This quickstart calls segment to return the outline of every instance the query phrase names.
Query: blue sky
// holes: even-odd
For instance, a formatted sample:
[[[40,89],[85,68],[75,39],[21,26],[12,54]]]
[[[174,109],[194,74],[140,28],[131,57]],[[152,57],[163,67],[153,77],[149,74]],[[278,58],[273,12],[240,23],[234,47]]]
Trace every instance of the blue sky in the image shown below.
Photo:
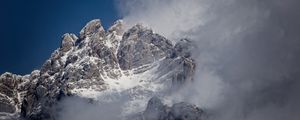
[[[78,34],[82,27],[89,21],[97,18],[101,19],[102,23],[105,28],[109,27],[115,20],[119,19],[116,7],[113,0],[41,0],[0,0],[0,7],[1,17],[0,22],[1,26],[0,33],[1,37],[0,58],[0,74],[6,71],[12,72],[18,74],[25,74],[29,73],[34,69],[39,69],[42,64],[48,59],[53,51],[60,46],[61,36],[65,33],[74,33]]]

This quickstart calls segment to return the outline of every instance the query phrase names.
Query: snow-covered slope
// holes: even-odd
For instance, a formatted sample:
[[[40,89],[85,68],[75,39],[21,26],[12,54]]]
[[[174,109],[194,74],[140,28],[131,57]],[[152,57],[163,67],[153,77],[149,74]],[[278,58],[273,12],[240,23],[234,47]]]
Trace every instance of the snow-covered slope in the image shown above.
[[[187,81],[192,81],[195,68],[195,64],[193,60],[190,56],[189,49],[190,41],[183,39],[174,45],[171,41],[158,34],[155,33],[150,29],[138,24],[125,31],[123,20],[116,21],[115,24],[106,31],[103,28],[99,19],[89,21],[80,32],[79,36],[68,33],[63,35],[62,40],[61,47],[54,51],[50,58],[45,62],[40,70],[34,71],[31,75],[27,75],[26,80],[32,82],[27,87],[25,97],[19,98],[22,104],[13,104],[22,107],[16,107],[16,113],[21,111],[21,115],[25,118],[35,120],[48,119],[52,120],[56,118],[54,106],[63,98],[69,96],[74,96],[91,99],[97,102],[110,102],[118,100],[126,96],[125,104],[122,107],[122,113],[120,116],[124,117],[141,112],[145,109],[149,99],[154,96],[164,96],[178,89]]]

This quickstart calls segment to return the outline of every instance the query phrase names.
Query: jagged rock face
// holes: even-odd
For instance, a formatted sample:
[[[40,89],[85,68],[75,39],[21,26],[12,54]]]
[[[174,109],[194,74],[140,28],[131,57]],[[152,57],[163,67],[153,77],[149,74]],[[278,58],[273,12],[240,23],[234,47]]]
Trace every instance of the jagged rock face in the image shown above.
[[[30,79],[32,79],[32,76],[27,75],[25,76],[21,76],[9,73],[5,73],[0,76],[0,119],[15,119],[18,117],[19,117],[21,105],[22,102],[24,97],[25,96],[27,91],[30,86]]]
[[[169,107],[163,104],[159,98],[155,96],[156,97],[151,98],[148,103],[146,109],[142,114],[142,117],[146,119],[147,120],[165,120],[167,118],[169,110],[168,111]]]
[[[118,52],[118,58],[120,65],[121,69],[126,70],[134,68],[155,62],[162,58],[167,56],[172,51],[173,47],[173,46],[170,41],[163,37],[159,35],[152,32],[152,30],[146,29],[142,26],[140,25],[136,25],[128,31],[124,33]]]
[[[17,79],[21,79],[19,78],[15,78],[18,77],[9,73],[4,73],[6,74],[1,75],[0,81],[1,81],[0,87],[1,97],[0,105],[1,107],[0,112],[4,112],[11,113],[17,112],[16,111],[15,105],[17,105],[19,101],[18,102],[18,97],[16,89],[17,89]]]
[[[85,39],[83,38],[93,36],[96,37],[100,37],[104,35],[105,33],[105,31],[101,24],[100,20],[98,19],[94,19],[96,20],[93,20],[88,23],[87,24],[80,32],[80,38]]]
[[[136,115],[129,119],[140,120],[204,120],[206,117],[204,111],[194,105],[189,104],[184,102],[178,103],[173,104],[172,107],[170,107],[166,105],[164,105],[158,97],[154,96],[154,97],[150,99],[146,108],[146,110],[141,113]]]
[[[76,35],[75,34],[71,34],[68,33],[64,34],[62,38],[61,49],[59,49],[63,52],[66,52],[70,50],[75,44],[76,40],[78,39]]]
[[[175,51],[174,55],[175,54],[179,56],[183,56],[183,57],[187,58],[191,57],[191,53],[192,49],[194,49],[193,43],[189,40],[187,39],[182,39],[176,43],[174,47]]]
[[[147,28],[140,25],[136,25],[126,31],[121,19],[106,31],[102,28],[100,20],[96,19],[89,22],[80,32],[79,37],[74,34],[63,34],[61,47],[54,51],[51,56],[43,65],[39,71],[33,71],[30,75],[15,77],[5,77],[4,80],[12,82],[18,79],[22,81],[32,81],[21,90],[17,86],[21,86],[19,84],[12,86],[4,85],[5,82],[0,82],[0,89],[3,86],[10,88],[7,93],[7,89],[3,89],[5,95],[11,98],[15,98],[18,92],[24,91],[25,95],[21,96],[18,102],[11,102],[10,99],[3,97],[4,101],[6,112],[14,112],[17,110],[10,106],[18,106],[19,111],[24,118],[32,120],[55,120],[57,110],[55,106],[64,97],[71,96],[75,96],[92,99],[95,101],[105,101],[104,98],[118,94],[126,95],[129,99],[123,107],[125,116],[139,112],[146,108],[148,100],[154,95],[159,95],[163,96],[168,91],[172,91],[172,88],[178,88],[187,81],[192,81],[195,69],[195,64],[190,55],[190,48],[189,50],[190,41],[184,39],[174,45],[169,40]],[[164,108],[162,103],[157,106],[148,105],[147,109],[159,109]],[[164,111],[166,114],[177,113],[177,111]],[[151,99],[149,104],[159,101]],[[5,100],[10,102],[10,104],[5,103]],[[175,116],[175,118],[180,118],[180,116]],[[148,113],[146,109],[145,116]],[[160,118],[166,118],[165,115]]]

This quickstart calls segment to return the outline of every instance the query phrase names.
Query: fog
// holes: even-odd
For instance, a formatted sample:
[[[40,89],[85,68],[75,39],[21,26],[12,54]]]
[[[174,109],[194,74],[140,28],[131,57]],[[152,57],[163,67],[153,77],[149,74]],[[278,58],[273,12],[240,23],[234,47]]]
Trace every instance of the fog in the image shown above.
[[[300,83],[299,79],[300,73],[300,12],[300,1],[294,0],[188,0],[119,0],[117,2],[120,13],[124,18],[125,23],[129,25],[136,23],[142,23],[151,27],[156,32],[165,36],[169,39],[175,41],[181,38],[189,38],[198,46],[192,52],[197,64],[197,70],[195,81],[176,94],[168,98],[174,101],[185,101],[195,104],[204,109],[211,114],[210,119],[217,120],[280,120],[284,119],[289,120],[295,120],[300,118],[300,93]]]
[[[120,120],[121,118],[122,110],[121,112],[123,105],[124,107],[124,101],[128,101],[128,100],[124,98],[126,97],[114,96],[118,98],[118,100],[102,101],[101,102],[90,99],[73,96],[74,97],[67,97],[60,101],[58,105],[56,105],[56,110],[58,111],[56,116],[58,120],[109,120]]]
[[[175,42],[182,38],[188,38],[197,46],[193,49],[192,54],[196,62],[196,75],[193,83],[188,83],[179,91],[169,96],[164,99],[172,103],[184,101],[195,104],[206,111],[209,115],[209,120],[298,120],[300,117],[300,80],[300,12],[300,1],[294,0],[116,0],[116,5],[121,16],[123,17],[125,24],[129,27],[137,23],[141,23],[152,28],[155,32],[160,34]],[[117,115],[121,114],[122,99],[115,103],[102,103],[91,104],[80,98],[67,98],[62,101],[59,109],[63,111],[58,115],[60,120],[105,119],[120,119]]]

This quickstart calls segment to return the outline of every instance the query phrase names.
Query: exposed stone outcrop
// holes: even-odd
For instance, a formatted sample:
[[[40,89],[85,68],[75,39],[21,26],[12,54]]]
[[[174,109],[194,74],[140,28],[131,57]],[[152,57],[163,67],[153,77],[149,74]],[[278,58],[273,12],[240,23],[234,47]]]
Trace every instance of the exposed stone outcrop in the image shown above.
[[[71,34],[67,33],[63,35],[62,40],[61,46],[60,49],[62,52],[66,52],[70,50],[70,48],[71,50],[74,45],[75,47],[75,43],[78,38],[77,37],[75,34]]]
[[[154,34],[151,29],[147,29],[141,25],[137,25],[125,32],[118,51],[118,58],[120,65],[121,69],[126,70],[134,68],[155,62],[171,53],[173,45],[172,45],[170,41],[163,37],[157,34]]]
[[[22,76],[15,75],[8,73],[1,75],[0,84],[0,107],[2,112],[18,115],[21,111],[22,118],[30,120],[55,120],[56,114],[59,110],[55,107],[63,97],[70,96],[76,96],[96,100],[104,92],[113,94],[115,92],[120,92],[117,94],[126,94],[132,102],[135,100],[147,102],[153,95],[158,94],[162,91],[170,90],[170,88],[178,88],[187,81],[192,81],[195,69],[195,64],[191,56],[189,48],[190,42],[187,40],[183,40],[174,45],[171,41],[158,34],[154,33],[151,29],[144,27],[139,24],[134,26],[128,30],[125,30],[123,21],[119,20],[106,31],[103,28],[99,19],[95,19],[87,23],[80,32],[78,38],[75,34],[69,33],[63,35],[61,45],[42,66],[40,71],[33,71],[30,75]],[[156,108],[159,115],[159,119],[172,118],[184,118],[174,109],[183,109],[178,112],[190,112],[197,114],[202,111],[194,111],[193,106],[182,104],[175,105],[170,108],[162,104],[159,99],[152,98],[149,103],[143,115],[152,120],[157,118],[152,118],[149,111]],[[194,120],[193,115],[187,114],[190,120]],[[133,106],[143,109],[143,104]],[[137,112],[135,111],[125,111],[128,112]],[[126,107],[132,108],[131,105]]]
[[[28,90],[35,75],[35,72],[34,72],[30,75],[21,76],[10,73],[9,73],[8,72],[3,74],[0,77],[0,119],[14,119],[18,118],[21,110],[21,104],[23,100],[25,95],[27,94],[27,90]]]
[[[87,23],[85,27],[80,31],[80,38],[83,39],[83,38],[92,36],[96,34],[98,34],[94,37],[100,37],[104,35],[105,33],[105,31],[101,24],[101,21],[98,19],[94,19],[96,20],[93,20]]]
[[[194,105],[189,104],[184,102],[176,103],[174,104],[170,107],[162,103],[162,102],[157,96],[154,97],[150,99],[146,108],[143,112],[136,115],[130,118],[130,119],[139,120],[203,120],[207,117],[203,110],[202,110]]]

